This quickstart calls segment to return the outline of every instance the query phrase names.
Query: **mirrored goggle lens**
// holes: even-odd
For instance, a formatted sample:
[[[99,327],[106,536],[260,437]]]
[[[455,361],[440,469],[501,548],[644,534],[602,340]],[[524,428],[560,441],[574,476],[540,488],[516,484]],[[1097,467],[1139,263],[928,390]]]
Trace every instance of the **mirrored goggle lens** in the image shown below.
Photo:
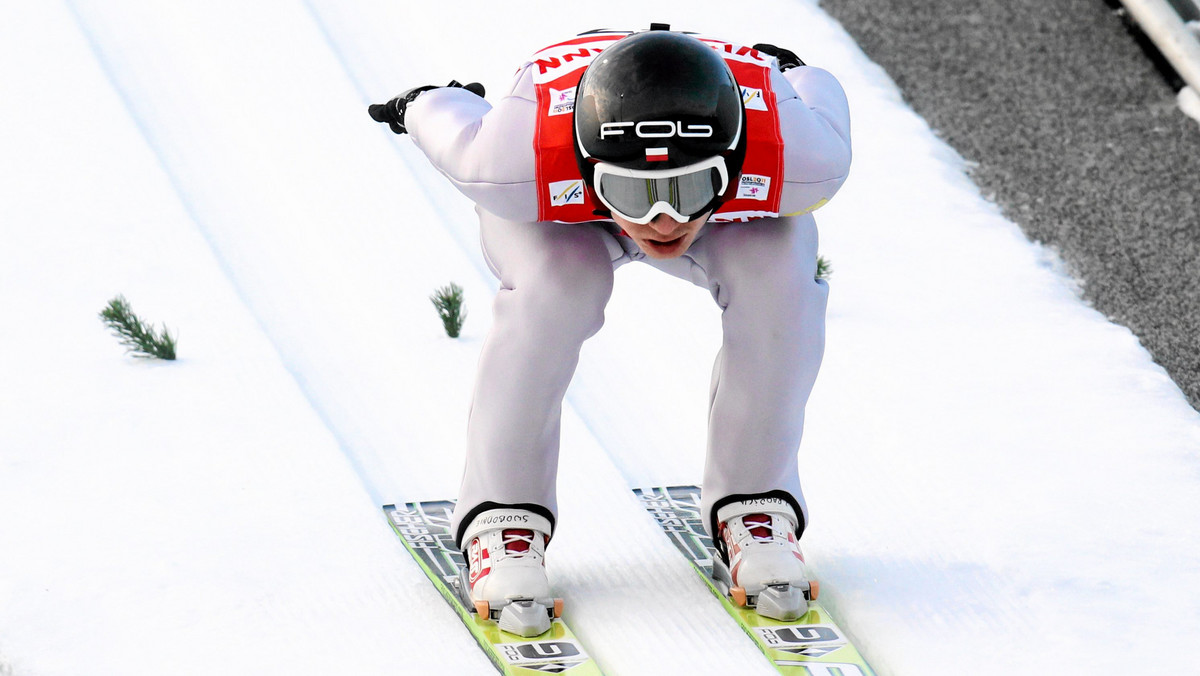
[[[598,178],[596,186],[598,191],[609,204],[623,215],[635,219],[641,219],[649,213],[654,204],[663,201],[680,214],[690,217],[698,216],[716,196],[720,188],[720,172],[715,168],[707,168],[702,170],[670,178],[639,178],[603,173]]]

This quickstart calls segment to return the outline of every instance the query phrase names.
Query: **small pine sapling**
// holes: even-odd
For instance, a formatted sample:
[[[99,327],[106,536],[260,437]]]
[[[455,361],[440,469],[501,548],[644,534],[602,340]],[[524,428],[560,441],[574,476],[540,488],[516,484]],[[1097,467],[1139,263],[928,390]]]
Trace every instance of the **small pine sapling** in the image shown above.
[[[826,280],[829,278],[833,271],[832,267],[828,259],[823,256],[818,255],[816,263],[816,267],[815,280]]]
[[[176,340],[164,326],[161,333],[156,332],[153,326],[139,318],[132,310],[128,302],[122,295],[117,295],[98,315],[120,340],[120,343],[126,347],[128,352],[139,358],[154,358],[168,360],[176,360]]]
[[[464,306],[464,300],[463,289],[454,282],[437,290],[430,298],[442,322],[448,336],[452,338],[458,338],[468,313]]]

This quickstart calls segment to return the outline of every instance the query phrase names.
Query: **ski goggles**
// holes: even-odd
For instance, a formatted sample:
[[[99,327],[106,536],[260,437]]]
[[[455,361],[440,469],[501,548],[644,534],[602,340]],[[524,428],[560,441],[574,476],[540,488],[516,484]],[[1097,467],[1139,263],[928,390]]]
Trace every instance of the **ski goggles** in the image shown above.
[[[599,199],[611,211],[627,220],[640,225],[647,224],[662,212],[682,223],[700,217],[728,187],[729,179],[723,156],[715,156],[706,160],[683,167],[659,170],[642,170],[628,169],[601,162],[595,165],[593,185]]]

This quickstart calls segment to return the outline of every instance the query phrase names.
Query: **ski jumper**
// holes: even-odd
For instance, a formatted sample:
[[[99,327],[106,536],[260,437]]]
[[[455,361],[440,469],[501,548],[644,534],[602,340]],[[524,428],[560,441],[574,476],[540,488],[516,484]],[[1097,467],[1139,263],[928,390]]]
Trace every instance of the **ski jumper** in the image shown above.
[[[825,70],[804,65],[781,73],[770,56],[734,46],[733,54],[766,64],[766,87],[743,88],[749,144],[756,143],[754,116],[771,116],[777,126],[779,164],[765,168],[749,160],[771,154],[750,149],[735,198],[709,220],[684,256],[663,261],[647,257],[612,222],[598,217],[586,191],[572,192],[567,182],[579,178],[539,135],[550,128],[540,118],[569,117],[572,91],[550,87],[542,61],[571,52],[583,66],[612,41],[613,35],[585,36],[544,50],[517,71],[511,90],[494,105],[458,87],[426,91],[407,107],[407,132],[435,167],[477,205],[485,260],[501,284],[494,302],[494,322],[481,352],[468,425],[466,464],[453,526],[459,539],[469,520],[488,508],[519,505],[554,520],[557,512],[555,487],[562,401],[575,370],[583,342],[600,330],[617,266],[641,261],[707,289],[722,310],[723,345],[716,359],[711,385],[708,445],[703,482],[703,514],[712,515],[722,504],[749,496],[775,494],[792,502],[804,526],[808,518],[796,464],[806,404],[823,356],[827,284],[816,280],[817,229],[811,212],[833,197],[848,175],[851,156],[848,104],[837,80]],[[753,188],[770,193],[760,200]]]

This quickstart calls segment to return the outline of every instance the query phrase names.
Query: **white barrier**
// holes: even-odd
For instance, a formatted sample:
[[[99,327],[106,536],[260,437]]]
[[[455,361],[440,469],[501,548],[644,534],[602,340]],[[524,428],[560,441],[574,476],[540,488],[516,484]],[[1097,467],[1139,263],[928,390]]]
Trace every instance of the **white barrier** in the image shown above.
[[[1185,24],[1178,13],[1167,0],[1120,0],[1127,10],[1179,75],[1186,85],[1200,93],[1200,40]]]

